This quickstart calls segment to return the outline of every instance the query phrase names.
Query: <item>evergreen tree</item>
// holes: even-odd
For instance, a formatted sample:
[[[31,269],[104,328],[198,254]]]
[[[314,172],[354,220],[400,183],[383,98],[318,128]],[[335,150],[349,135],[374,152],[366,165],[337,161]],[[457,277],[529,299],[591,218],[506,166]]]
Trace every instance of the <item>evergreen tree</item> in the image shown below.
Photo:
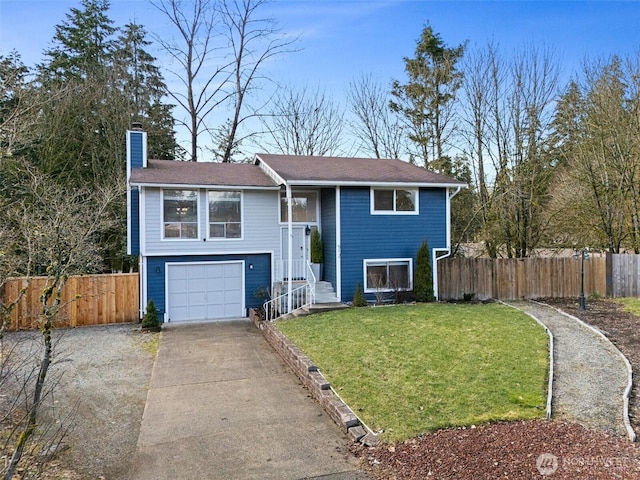
[[[173,106],[162,103],[163,98],[167,92],[167,88],[159,68],[156,64],[157,59],[145,50],[151,43],[147,38],[147,33],[143,26],[135,23],[129,23],[123,28],[117,42],[119,47],[115,52],[115,66],[118,71],[118,82],[119,88],[129,100],[130,106],[130,122],[140,122],[148,135],[148,154],[150,158],[174,160],[179,149],[175,137],[175,123],[172,113]]]
[[[124,133],[133,121],[141,121],[149,133],[149,156],[168,159],[175,157],[176,145],[170,106],[161,102],[166,89],[155,60],[145,49],[149,44],[144,29],[136,24],[128,24],[115,41],[119,31],[108,16],[109,2],[105,0],[83,0],[80,8],[73,8],[64,21],[57,26],[51,49],[45,52],[45,60],[38,68],[37,84],[48,99],[39,110],[33,136],[37,139],[33,151],[33,160],[43,171],[68,188],[98,188],[111,184],[119,191],[125,192],[126,157]],[[118,268],[118,259],[123,256],[126,225],[122,220],[101,233],[101,245],[106,254],[106,268]],[[116,219],[124,218],[126,198],[124,194],[106,213]]]
[[[417,254],[415,280],[414,288],[416,301],[421,302],[433,302],[435,299],[433,285],[433,278],[429,247],[426,241],[424,241],[419,249]]]
[[[82,9],[72,8],[70,13],[66,15],[66,21],[56,26],[52,49],[45,51],[45,55],[49,60],[40,66],[41,78],[62,81],[83,78],[94,77],[103,73],[104,68],[110,66],[111,60],[115,47],[113,36],[116,31],[112,21],[107,15],[110,5],[109,0],[82,0]]]
[[[149,299],[148,304],[147,302],[146,310],[141,323],[141,329],[149,331],[158,332],[162,329],[158,318],[158,314],[157,309],[152,299]]]
[[[356,289],[353,300],[353,306],[356,307],[364,307],[368,305],[365,297],[364,296],[361,283],[357,283]]]
[[[445,174],[450,162],[446,154],[446,144],[452,128],[453,104],[462,81],[462,72],[458,70],[457,63],[463,56],[466,46],[464,43],[456,47],[447,47],[440,35],[434,32],[431,26],[425,26],[416,47],[414,58],[404,58],[405,70],[408,78],[406,83],[395,80],[392,85],[392,94],[394,98],[390,103],[390,108],[404,116],[410,140],[417,146],[415,156],[420,157],[425,168],[432,168]]]
[[[15,50],[4,56],[0,55],[0,158],[14,156],[29,143],[28,137],[33,123],[33,113],[36,109],[35,94],[28,80],[29,70],[22,61],[20,56]]]

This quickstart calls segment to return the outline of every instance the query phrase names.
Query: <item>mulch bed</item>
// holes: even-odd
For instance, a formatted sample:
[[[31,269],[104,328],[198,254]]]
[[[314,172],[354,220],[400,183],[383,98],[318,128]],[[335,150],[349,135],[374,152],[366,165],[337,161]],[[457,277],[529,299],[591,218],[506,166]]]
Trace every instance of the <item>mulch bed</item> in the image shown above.
[[[354,445],[353,452],[368,464],[374,476],[383,479],[532,479],[549,478],[555,480],[583,478],[596,479],[640,479],[640,448],[625,437],[615,437],[600,431],[587,429],[579,425],[556,421],[534,420],[517,422],[505,422],[475,427],[442,430],[400,443],[369,448]],[[640,372],[640,318],[624,312],[618,304],[606,300],[588,301],[586,312],[580,312],[577,301],[562,299],[543,299],[548,303],[598,328],[627,356],[635,372]],[[632,427],[640,434],[640,400],[633,394],[630,407]]]

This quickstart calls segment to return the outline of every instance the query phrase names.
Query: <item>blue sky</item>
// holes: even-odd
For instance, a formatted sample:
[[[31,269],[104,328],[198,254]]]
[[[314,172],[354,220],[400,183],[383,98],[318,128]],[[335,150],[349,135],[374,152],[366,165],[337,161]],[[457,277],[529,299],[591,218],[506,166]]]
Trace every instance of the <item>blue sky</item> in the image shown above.
[[[277,0],[268,6],[268,15],[277,19],[284,32],[301,35],[300,51],[281,58],[269,66],[271,77],[280,82],[324,87],[338,99],[342,98],[351,80],[360,74],[371,73],[384,81],[403,77],[403,57],[413,55],[416,41],[425,25],[429,23],[448,45],[453,46],[468,40],[470,46],[483,46],[492,40],[505,53],[524,45],[553,48],[561,64],[562,77],[566,79],[579,69],[582,59],[617,54],[624,56],[640,51],[640,1],[497,1],[325,0]],[[54,27],[63,21],[70,8],[80,6],[80,0],[0,0],[0,50],[4,55],[13,49],[19,50],[26,65],[34,65],[42,59],[41,53],[49,44],[54,34]],[[152,32],[169,32],[167,23],[160,13],[146,0],[112,0],[110,14],[116,25],[120,26],[134,19]],[[151,50],[157,57],[162,53]]]
[[[284,31],[301,35],[302,50],[281,59],[274,67],[278,78],[324,85],[330,88],[344,88],[353,77],[360,73],[375,73],[382,77],[397,78],[403,75],[402,57],[412,55],[416,40],[425,24],[429,23],[448,45],[456,45],[466,40],[482,45],[491,39],[507,50],[527,43],[554,48],[563,62],[565,75],[574,71],[585,56],[633,53],[640,47],[640,1],[481,1],[339,0],[277,0],[269,6],[269,14],[278,19]],[[0,0],[0,49],[5,54],[14,49],[19,50],[28,66],[37,63],[53,36],[55,25],[63,21],[70,8],[79,6],[81,2],[73,0]],[[112,0],[110,15],[118,26],[135,19],[149,30],[159,32],[167,30],[166,22],[160,13],[145,0]]]

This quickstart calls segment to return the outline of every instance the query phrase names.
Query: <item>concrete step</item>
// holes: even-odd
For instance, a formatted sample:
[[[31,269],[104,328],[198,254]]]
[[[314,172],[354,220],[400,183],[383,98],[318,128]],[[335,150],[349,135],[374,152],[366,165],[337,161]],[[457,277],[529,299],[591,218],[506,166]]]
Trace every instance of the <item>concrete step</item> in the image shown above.
[[[339,303],[337,296],[333,295],[328,295],[324,294],[319,296],[316,292],[315,303],[319,304],[334,303]]]
[[[329,293],[333,294],[336,292],[330,282],[322,281],[320,282],[316,282],[315,287],[316,294],[317,293]]]

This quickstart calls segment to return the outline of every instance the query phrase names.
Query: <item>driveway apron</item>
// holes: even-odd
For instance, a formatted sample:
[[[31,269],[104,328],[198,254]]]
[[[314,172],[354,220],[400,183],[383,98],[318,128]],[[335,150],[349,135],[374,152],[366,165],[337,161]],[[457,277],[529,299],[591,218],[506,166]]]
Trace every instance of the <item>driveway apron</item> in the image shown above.
[[[248,321],[191,324],[165,327],[153,371],[131,474],[131,480],[196,479],[366,479],[366,475],[358,470],[357,462],[348,451],[349,440],[313,400],[266,342],[259,331]]]

